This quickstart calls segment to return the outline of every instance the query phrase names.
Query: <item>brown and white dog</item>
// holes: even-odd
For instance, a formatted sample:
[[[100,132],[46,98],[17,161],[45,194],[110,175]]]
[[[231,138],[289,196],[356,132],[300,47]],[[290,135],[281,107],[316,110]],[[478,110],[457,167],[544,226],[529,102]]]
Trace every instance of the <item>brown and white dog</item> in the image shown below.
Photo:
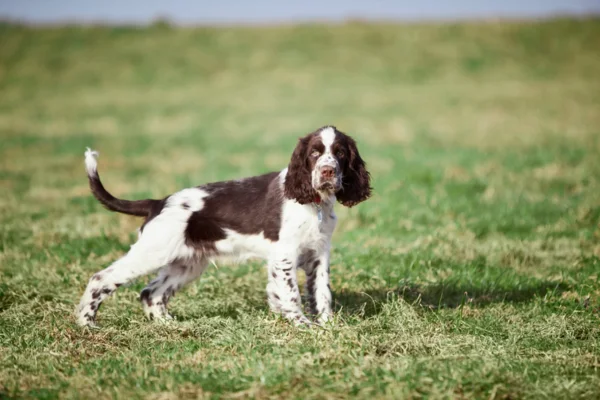
[[[310,321],[303,313],[296,275],[298,269],[304,270],[307,276],[306,289],[310,312],[318,317],[318,322],[326,322],[331,316],[331,293],[329,285],[329,259],[331,239],[336,223],[336,216],[333,210],[335,201],[351,208],[371,196],[370,176],[352,138],[331,126],[326,126],[300,139],[294,151],[288,167],[281,171],[238,180],[212,183],[182,190],[160,200],[151,199],[132,201],[117,199],[104,188],[97,171],[97,153],[88,149],[85,154],[85,163],[92,194],[109,210],[146,218],[139,231],[139,238],[126,255],[92,276],[77,308],[77,320],[80,325],[94,325],[96,314],[102,301],[120,286],[144,275],[160,270],[157,277],[142,290],[140,298],[147,318],[162,320],[171,318],[166,304],[175,291],[199,277],[211,261],[231,257],[238,259],[261,258],[267,260],[268,270],[267,296],[270,308],[298,324],[310,325]]]

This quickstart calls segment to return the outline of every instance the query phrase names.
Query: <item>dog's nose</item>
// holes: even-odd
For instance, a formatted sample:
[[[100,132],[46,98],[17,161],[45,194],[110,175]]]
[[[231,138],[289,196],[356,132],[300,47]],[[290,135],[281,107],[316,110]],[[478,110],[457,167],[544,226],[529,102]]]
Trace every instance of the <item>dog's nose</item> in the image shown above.
[[[324,179],[332,179],[334,176],[334,170],[332,167],[326,166],[322,168],[321,169],[321,177]]]

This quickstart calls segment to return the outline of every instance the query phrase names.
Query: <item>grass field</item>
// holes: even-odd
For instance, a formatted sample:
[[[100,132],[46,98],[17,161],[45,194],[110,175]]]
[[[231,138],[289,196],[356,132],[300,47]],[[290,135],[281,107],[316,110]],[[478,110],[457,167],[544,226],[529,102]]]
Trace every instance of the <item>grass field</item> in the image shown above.
[[[147,28],[65,27],[35,29],[3,23],[0,32],[0,398],[349,398],[600,398],[600,19],[559,20],[541,22],[386,25],[352,23],[330,27],[318,25],[254,28],[172,28],[161,23]],[[336,315],[329,329],[298,330],[269,312],[265,296],[266,273],[260,262],[213,268],[170,302],[178,321],[167,326],[146,321],[137,298],[145,280],[121,289],[101,308],[98,331],[76,327],[73,311],[90,276],[124,253],[134,241],[139,220],[105,211],[90,195],[82,161],[86,145],[100,150],[100,171],[109,191],[126,198],[160,197],[187,186],[285,168],[297,138],[327,123],[355,136],[373,177],[374,198],[350,210],[338,208],[339,222],[332,255],[332,278]]]

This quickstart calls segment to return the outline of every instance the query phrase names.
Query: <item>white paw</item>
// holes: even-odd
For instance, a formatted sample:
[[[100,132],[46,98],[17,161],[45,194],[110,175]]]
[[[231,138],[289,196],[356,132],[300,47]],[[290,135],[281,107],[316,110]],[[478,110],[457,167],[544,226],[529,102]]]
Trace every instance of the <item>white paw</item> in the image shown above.
[[[155,306],[153,307],[145,307],[144,312],[148,320],[165,323],[165,322],[174,321],[174,317],[164,308]]]
[[[77,324],[80,326],[84,327],[97,328],[97,326],[94,319],[88,317],[87,314],[79,314],[79,315],[77,319]]]
[[[313,324],[313,322],[309,320],[306,316],[303,315],[299,315],[292,318],[293,322],[295,326],[300,327],[305,327],[310,328]]]
[[[332,321],[331,314],[327,313],[323,313],[318,316],[317,320],[320,325],[325,325],[329,322]]]

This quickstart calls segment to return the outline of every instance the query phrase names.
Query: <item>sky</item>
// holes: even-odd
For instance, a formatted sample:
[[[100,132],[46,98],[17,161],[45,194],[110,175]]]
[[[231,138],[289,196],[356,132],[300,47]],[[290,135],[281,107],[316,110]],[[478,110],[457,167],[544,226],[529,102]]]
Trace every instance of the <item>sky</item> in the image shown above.
[[[307,21],[338,21],[346,19],[418,21],[423,20],[492,18],[533,18],[557,15],[569,15],[600,14],[600,0],[506,0],[502,1],[476,0],[395,0],[315,0],[293,1],[259,0],[217,0],[213,1],[201,0],[192,1],[170,0],[0,0],[0,18],[17,20],[34,23],[85,22],[133,23],[145,24],[158,17],[166,17],[173,22],[181,24],[262,24]]]

